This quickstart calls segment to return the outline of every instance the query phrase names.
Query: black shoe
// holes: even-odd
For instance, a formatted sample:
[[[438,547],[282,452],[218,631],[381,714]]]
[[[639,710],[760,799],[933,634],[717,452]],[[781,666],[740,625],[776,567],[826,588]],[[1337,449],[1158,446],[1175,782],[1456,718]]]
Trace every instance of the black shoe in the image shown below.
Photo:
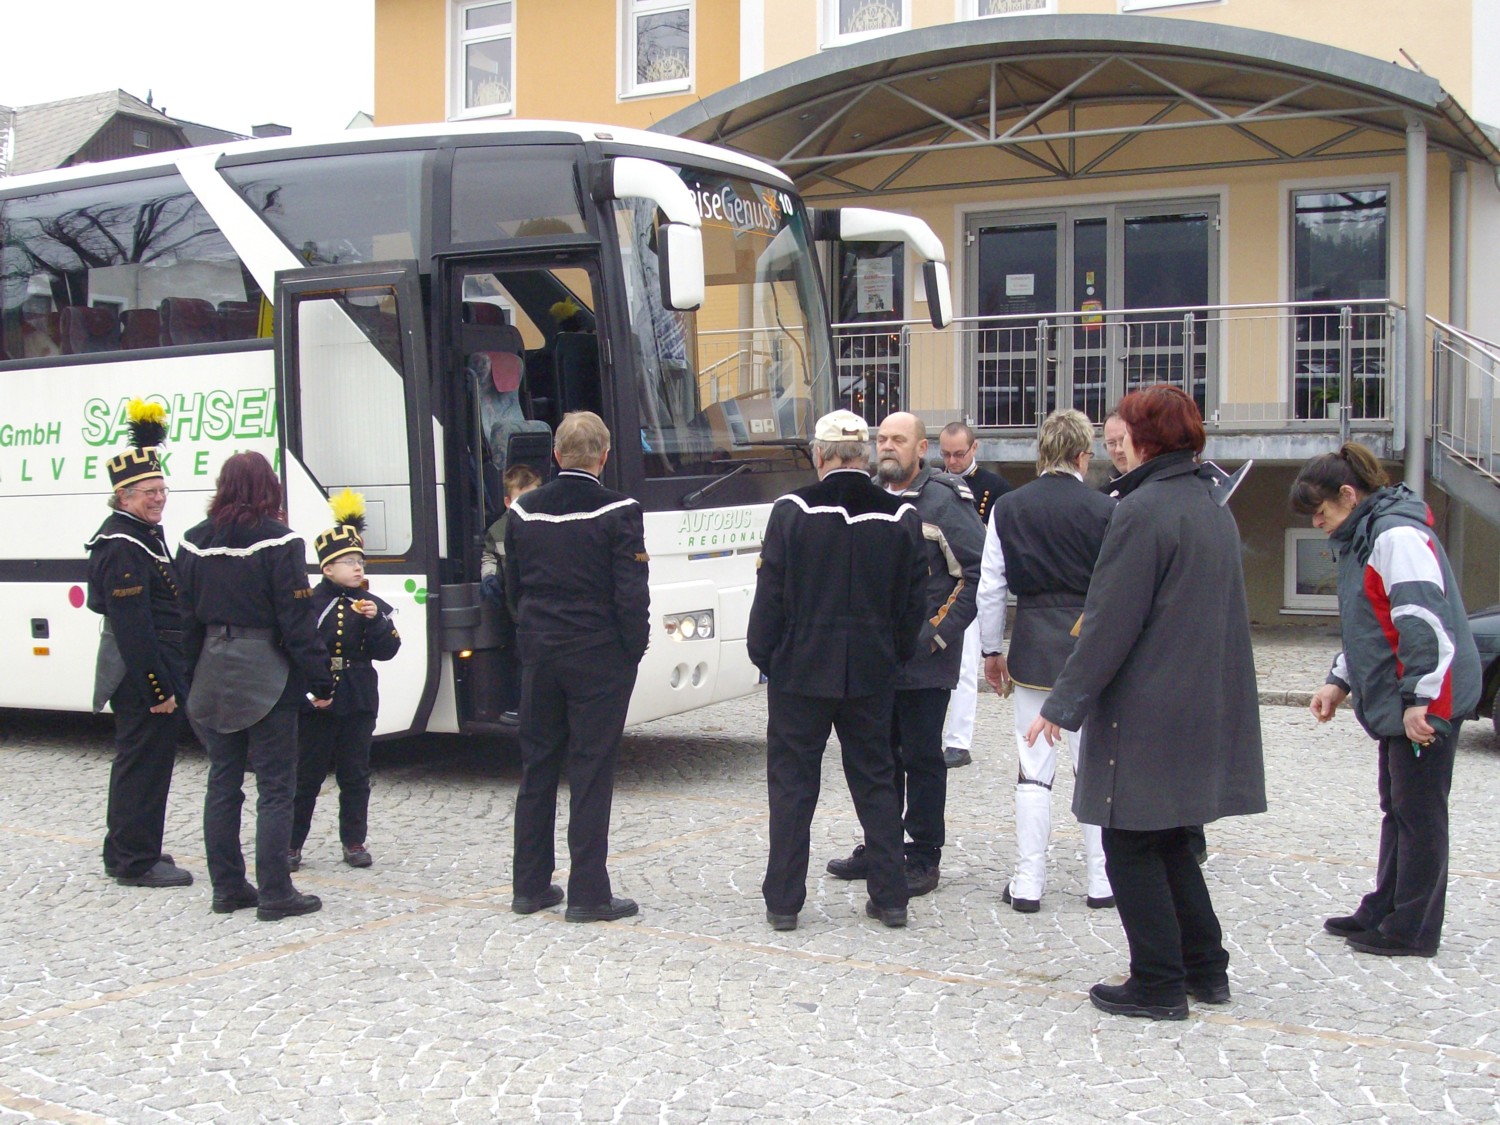
[[[1002,902],[1011,905],[1014,910],[1021,913],[1038,913],[1040,908],[1040,900],[1012,898],[1009,882],[1002,892]]]
[[[112,865],[106,864],[104,870],[107,877],[113,879],[117,877],[119,873],[118,867]],[[171,865],[176,865],[172,855],[162,852],[159,857],[159,861]]]
[[[562,887],[553,883],[542,894],[534,896],[524,895],[513,895],[511,910],[514,914],[527,915],[552,907],[562,902],[565,896]]]
[[[501,712],[498,717],[498,722],[502,725],[513,727],[518,727],[519,723],[519,716],[517,711],[512,710]]]
[[[290,872],[296,872],[300,870],[301,862],[301,849],[293,849],[288,851],[288,868]]]
[[[1113,895],[1098,898],[1091,896],[1086,896],[1086,904],[1088,908],[1097,910],[1108,909],[1114,909],[1116,906],[1116,901]]]
[[[897,928],[906,927],[908,920],[908,912],[906,906],[896,907],[880,907],[872,900],[867,900],[865,907],[865,912],[869,918],[877,919],[884,925],[891,928]]]
[[[1369,927],[1359,921],[1356,915],[1325,918],[1322,928],[1327,932],[1336,936],[1346,938],[1366,933]]]
[[[569,922],[585,923],[599,921],[613,921],[638,914],[639,908],[636,902],[627,898],[614,897],[608,903],[595,907],[581,907],[570,905],[565,912],[565,920]]]
[[[1345,942],[1352,948],[1361,952],[1384,956],[1396,956],[1435,957],[1437,948],[1425,949],[1402,942],[1379,931],[1370,931],[1347,937]]]
[[[837,878],[853,881],[866,879],[868,874],[868,861],[865,854],[866,848],[864,844],[857,844],[848,859],[831,859],[826,866],[826,870]]]
[[[119,885],[154,888],[162,888],[190,886],[193,882],[193,877],[189,872],[178,867],[162,859],[145,872],[137,876],[116,875],[115,880]]]
[[[969,765],[972,761],[972,756],[968,749],[953,747],[946,747],[943,752],[944,762],[948,769],[957,768]]]
[[[364,844],[356,844],[343,847],[343,856],[345,864],[357,868],[367,868],[373,865],[373,857]]]
[[[790,913],[784,914],[774,912],[768,909],[766,913],[766,920],[775,931],[791,931],[798,928],[798,913]]]
[[[257,918],[262,921],[276,921],[287,917],[304,915],[319,911],[322,906],[321,899],[315,895],[295,892],[290,898],[276,902],[260,901],[257,911]]]
[[[1198,1003],[1209,1004],[1221,1004],[1228,1003],[1231,999],[1230,988],[1227,981],[1222,983],[1202,984],[1187,983],[1187,990],[1192,999]]]
[[[919,897],[930,893],[937,888],[940,878],[940,869],[937,865],[930,866],[919,861],[908,860],[905,866],[905,876],[909,897]]]
[[[247,884],[237,891],[223,895],[215,893],[212,899],[211,910],[215,913],[232,913],[240,909],[257,907],[259,903],[257,889]]]
[[[1157,1004],[1144,1002],[1131,982],[1120,985],[1095,984],[1089,991],[1090,1001],[1098,1008],[1108,1013],[1158,1020],[1185,1020],[1189,1014],[1186,1000],[1173,1004]]]

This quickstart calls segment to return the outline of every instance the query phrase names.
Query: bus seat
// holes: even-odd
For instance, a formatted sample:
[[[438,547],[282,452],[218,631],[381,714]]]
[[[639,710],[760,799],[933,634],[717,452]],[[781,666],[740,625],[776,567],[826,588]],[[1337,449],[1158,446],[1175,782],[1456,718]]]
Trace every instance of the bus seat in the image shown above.
[[[507,324],[504,310],[499,306],[489,302],[481,301],[464,301],[463,306],[463,322],[467,324],[482,325],[503,325]]]
[[[60,315],[55,312],[22,312],[22,342],[23,358],[41,358],[60,354],[61,346]]]
[[[597,337],[591,332],[558,332],[553,341],[557,391],[562,413],[581,410],[602,413],[603,404],[599,365],[599,347]]]
[[[542,423],[542,429],[510,433],[505,457],[507,466],[526,465],[535,470],[543,483],[549,480],[554,463],[552,434],[549,427]]]
[[[161,318],[161,341],[164,346],[179,346],[219,341],[222,337],[216,308],[209,301],[197,298],[164,298],[159,307]]]
[[[122,328],[121,347],[126,350],[153,349],[160,346],[161,327],[160,314],[156,309],[146,308],[125,309],[121,314]]]
[[[120,345],[120,324],[116,310],[108,307],[68,306],[61,311],[61,349],[63,354],[82,354],[117,351]]]
[[[259,316],[259,303],[247,301],[225,301],[218,304],[218,313],[223,340],[240,340],[255,339],[257,335]]]
[[[527,418],[521,402],[520,391],[524,371],[523,350],[519,333],[515,331],[514,350],[474,352],[468,358],[468,369],[476,384],[482,432],[491,462],[502,475],[505,470],[509,436],[516,433],[551,432],[546,423]]]

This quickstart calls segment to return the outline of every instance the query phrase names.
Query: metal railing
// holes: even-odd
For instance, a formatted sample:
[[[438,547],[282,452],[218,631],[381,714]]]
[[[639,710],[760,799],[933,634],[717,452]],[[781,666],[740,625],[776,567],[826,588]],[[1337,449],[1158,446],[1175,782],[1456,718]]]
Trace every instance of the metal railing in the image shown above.
[[[922,320],[834,325],[840,403],[874,421],[894,409],[908,409],[933,421],[961,416],[984,428],[1030,428],[1058,405],[1074,406],[1099,423],[1124,393],[1146,383],[1170,382],[1192,395],[1210,423],[1224,429],[1284,427],[1349,430],[1351,424],[1388,425],[1400,396],[1402,356],[1398,346],[1403,310],[1385,300],[1194,306],[957,318],[950,329],[938,331]]]
[[[1431,359],[1431,385],[1430,438],[1436,451],[1448,454],[1500,485],[1500,459],[1494,425],[1496,397],[1500,387],[1500,345],[1487,341],[1429,316],[1427,322]],[[1441,455],[1430,459],[1433,478],[1441,480],[1444,466]]]

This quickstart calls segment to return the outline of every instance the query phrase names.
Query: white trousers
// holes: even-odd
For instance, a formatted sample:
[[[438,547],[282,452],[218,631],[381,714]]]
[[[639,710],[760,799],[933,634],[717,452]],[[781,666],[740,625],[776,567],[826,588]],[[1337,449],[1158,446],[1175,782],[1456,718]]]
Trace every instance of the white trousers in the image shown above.
[[[1027,745],[1024,736],[1049,695],[1048,691],[1016,685],[1012,696],[1019,764],[1016,800],[1017,869],[1009,887],[1013,898],[1040,900],[1046,888],[1046,862],[1051,826],[1051,791],[1056,772],[1057,745],[1048,745],[1045,736],[1039,735],[1033,747]],[[1113,895],[1105,869],[1100,827],[1081,823],[1087,875],[1087,895],[1096,899]],[[1075,734],[1062,731],[1063,745],[1071,744],[1075,776],[1085,730]]]
[[[970,750],[972,746],[979,678],[982,672],[981,645],[977,619],[966,628],[964,635],[960,671],[957,685],[951,692],[943,730],[943,747]]]

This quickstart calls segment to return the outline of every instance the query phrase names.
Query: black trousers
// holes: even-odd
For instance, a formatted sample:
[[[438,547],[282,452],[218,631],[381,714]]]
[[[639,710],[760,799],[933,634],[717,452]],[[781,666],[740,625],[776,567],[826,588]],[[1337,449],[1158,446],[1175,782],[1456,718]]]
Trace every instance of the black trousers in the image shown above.
[[[608,904],[613,894],[606,865],[615,763],[639,663],[616,644],[557,659],[545,659],[523,665],[519,731],[522,759],[522,777],[516,805],[514,825],[513,892],[518,895],[539,896],[547,890],[555,869],[555,830],[557,790],[565,766],[570,793],[568,836],[570,867],[567,894],[569,905],[587,908]]]
[[[1130,950],[1130,975],[1149,1003],[1175,1004],[1185,1000],[1187,984],[1206,986],[1227,983],[1228,955],[1222,945],[1222,930],[1193,850],[1193,826],[1153,831],[1136,831],[1102,828],[1107,873]]]
[[[945,835],[947,768],[943,753],[943,730],[950,694],[947,689],[896,690],[890,739],[895,754],[897,798],[905,808],[904,829],[909,842],[905,846],[906,859],[931,867],[939,866]]]
[[[374,712],[356,712],[337,716],[326,710],[301,713],[298,733],[299,753],[290,848],[300,851],[308,836],[318,797],[331,766],[334,770],[339,790],[339,835],[344,846],[366,843],[371,773],[370,761],[372,736],[377,717]]]
[[[831,730],[838,733],[845,777],[863,831],[869,868],[867,886],[871,900],[881,907],[905,906],[908,898],[902,855],[901,803],[897,794],[897,770],[890,740],[893,692],[848,699],[810,697],[783,690],[768,684],[767,775],[770,817],[770,852],[762,892],[768,909],[775,913],[796,914],[805,902],[811,823],[819,795],[823,755]]]
[[[123,876],[141,876],[159,861],[162,850],[166,809],[177,745],[183,729],[183,709],[170,714],[153,714],[134,688],[122,685],[110,699],[115,725],[115,755],[111,766],[102,859],[107,874]]]
[[[1448,801],[1461,722],[1455,720],[1451,734],[1422,749],[1419,758],[1405,736],[1379,740],[1379,804],[1382,814],[1375,890],[1364,897],[1354,916],[1364,927],[1425,951],[1436,951],[1440,943],[1445,911],[1449,850]]]
[[[288,864],[297,763],[298,702],[282,700],[263,718],[245,730],[224,734],[199,726],[198,733],[208,751],[209,766],[204,809],[204,838],[210,878],[215,896],[230,896],[242,889],[247,881],[241,841],[241,812],[244,801],[243,782],[247,767],[256,774],[256,878],[262,903],[283,901],[295,893]]]

